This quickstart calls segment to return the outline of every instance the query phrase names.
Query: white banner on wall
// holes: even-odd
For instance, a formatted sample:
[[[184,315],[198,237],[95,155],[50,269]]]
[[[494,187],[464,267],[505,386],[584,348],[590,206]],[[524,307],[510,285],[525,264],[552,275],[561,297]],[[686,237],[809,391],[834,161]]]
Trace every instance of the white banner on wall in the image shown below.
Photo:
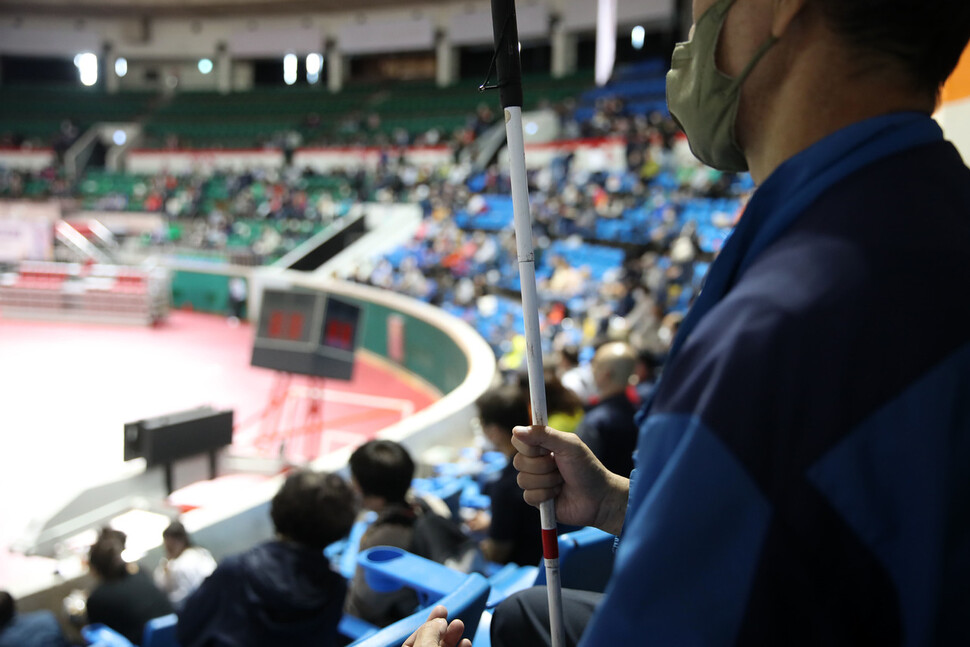
[[[324,173],[339,169],[355,170],[361,168],[373,170],[380,166],[382,155],[387,154],[396,158],[402,156],[410,163],[420,167],[431,167],[443,165],[451,162],[453,158],[452,150],[444,146],[413,147],[397,151],[388,152],[379,148],[307,148],[296,151],[293,158],[293,165],[299,168],[309,168],[320,173]]]
[[[526,144],[525,149],[527,170],[535,170],[548,167],[555,158],[573,154],[571,168],[591,172],[618,172],[626,169],[626,141],[620,138],[594,138],[543,143]],[[508,154],[503,152],[498,156],[503,170],[508,168]]]
[[[55,155],[53,149],[6,149],[0,148],[0,168],[4,168],[19,171],[39,171],[55,163]]]
[[[201,149],[172,151],[140,150],[133,151],[128,155],[127,172],[141,174],[172,173],[176,174],[195,173],[208,174],[215,170],[225,170],[239,172],[246,170],[263,168],[276,169],[282,168],[284,161],[284,154],[278,150],[245,149],[241,150],[208,150]]]
[[[53,256],[54,234],[54,224],[60,219],[61,213],[60,206],[55,202],[39,203],[20,201],[0,201],[0,262],[19,262],[25,260],[51,260]]]

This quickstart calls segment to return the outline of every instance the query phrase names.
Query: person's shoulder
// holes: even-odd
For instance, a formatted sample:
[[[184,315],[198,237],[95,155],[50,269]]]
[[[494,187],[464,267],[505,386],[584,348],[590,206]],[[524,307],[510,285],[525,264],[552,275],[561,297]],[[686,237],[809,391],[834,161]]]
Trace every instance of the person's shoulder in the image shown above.
[[[588,434],[599,430],[605,426],[609,426],[613,417],[614,409],[608,401],[601,401],[589,409],[585,414],[579,423],[576,432],[581,438]]]
[[[394,522],[384,523],[374,522],[364,533],[361,538],[360,545],[361,550],[375,546],[383,545],[409,549],[413,536],[413,524],[407,524]]]
[[[677,356],[670,361],[657,388],[653,411],[672,411],[693,410],[704,393],[742,388],[748,397],[752,397],[760,385],[767,389],[772,387],[762,377],[780,372],[779,367],[792,360],[786,356],[804,347],[799,332],[803,326],[798,316],[765,300],[741,299],[732,293],[705,316],[684,342]]]
[[[246,551],[228,556],[220,560],[210,576],[210,578],[223,579],[235,577],[246,570],[246,565],[247,561],[259,561],[265,552],[265,548],[267,544],[260,544]]]
[[[38,610],[17,615],[15,618],[23,627],[28,627],[33,631],[48,630],[52,630],[59,634],[60,632],[60,626],[54,613],[48,610]]]
[[[34,645],[48,647],[59,647],[67,644],[55,615],[47,609],[19,614],[0,632],[0,647],[30,647]]]

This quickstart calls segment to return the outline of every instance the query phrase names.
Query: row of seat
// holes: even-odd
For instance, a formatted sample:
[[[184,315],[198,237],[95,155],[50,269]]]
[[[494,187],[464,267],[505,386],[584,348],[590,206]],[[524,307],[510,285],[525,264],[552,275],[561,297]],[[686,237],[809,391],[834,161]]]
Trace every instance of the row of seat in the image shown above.
[[[492,610],[509,595],[530,586],[545,583],[545,570],[536,566],[507,566],[488,578],[478,573],[465,574],[397,548],[380,546],[361,551],[356,562],[363,568],[369,586],[377,592],[392,592],[405,586],[417,592],[420,608],[410,615],[382,629],[346,615],[338,626],[339,633],[352,640],[352,647],[397,647],[425,621],[431,608],[441,603],[449,610],[449,620],[460,617],[465,623],[464,637],[472,639],[476,647],[489,646],[488,627]],[[585,528],[559,537],[560,571],[563,587],[603,592],[612,569],[614,536],[593,528]],[[146,624],[141,647],[177,647],[177,617],[173,614],[152,620]],[[133,647],[129,641],[103,624],[85,626],[81,634],[91,647]]]

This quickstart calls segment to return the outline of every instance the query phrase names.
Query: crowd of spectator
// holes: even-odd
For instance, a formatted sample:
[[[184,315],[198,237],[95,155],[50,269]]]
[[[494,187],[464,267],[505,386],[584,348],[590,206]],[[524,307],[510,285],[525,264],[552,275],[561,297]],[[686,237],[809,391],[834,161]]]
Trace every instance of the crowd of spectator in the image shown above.
[[[355,553],[374,546],[392,546],[465,572],[495,573],[502,564],[535,565],[542,556],[538,518],[517,492],[514,468],[509,461],[484,490],[489,505],[467,525],[435,494],[412,489],[416,466],[407,449],[393,441],[373,440],[357,448],[348,462],[349,478],[302,469],[289,472],[269,508],[275,538],[218,561],[206,549],[194,544],[181,522],[175,520],[161,533],[165,555],[155,568],[154,582],[147,569],[126,555],[126,534],[107,525],[100,530],[86,557],[94,584],[86,591],[72,593],[83,601],[75,612],[58,620],[63,611],[53,609],[18,614],[12,595],[0,590],[0,645],[65,647],[70,643],[62,629],[61,620],[89,627],[80,633],[87,640],[105,638],[104,627],[136,645],[141,643],[149,621],[176,613],[178,641],[184,646],[338,645],[337,630],[342,614],[348,614],[376,627],[386,626],[416,610],[419,601],[414,591],[405,588],[393,593],[373,591],[359,566],[348,578],[337,565],[342,553],[329,553],[334,546]],[[488,392],[478,403],[484,436],[508,459],[514,452],[509,442],[511,426],[529,415],[524,389],[507,385]],[[352,548],[345,542],[354,524],[366,528]]]
[[[73,187],[56,169],[46,169],[30,177],[0,170],[0,196],[22,196],[31,183],[43,182],[50,195],[74,195],[94,209],[141,210],[165,215],[168,226],[143,242],[153,248],[226,252],[226,257],[261,263],[275,260],[364,201],[420,204],[425,217],[412,242],[360,265],[350,278],[428,301],[473,324],[491,344],[509,372],[520,368],[523,356],[522,324],[516,301],[518,288],[515,242],[512,227],[479,229],[474,218],[492,209],[491,197],[509,194],[509,177],[496,166],[476,172],[467,160],[432,168],[414,164],[387,148],[375,171],[334,172],[325,176],[299,168],[134,177],[119,183],[88,175]],[[572,346],[582,348],[582,363],[588,362],[595,346],[608,339],[627,339],[639,350],[662,354],[669,343],[671,329],[699,289],[708,265],[737,214],[740,197],[751,187],[744,179],[714,171],[696,162],[674,122],[660,114],[628,114],[621,100],[601,99],[588,120],[577,122],[574,111],[559,109],[563,134],[570,136],[621,136],[626,142],[626,167],[620,171],[588,171],[566,153],[529,176],[540,285],[540,312],[544,351],[551,355]],[[569,253],[590,243],[622,249],[621,260],[595,273]],[[698,199],[728,205],[702,230],[689,213]],[[481,131],[494,116],[481,112],[469,132]],[[637,223],[612,235],[608,226],[633,219]]]
[[[736,217],[747,184],[744,178],[718,173],[696,162],[672,121],[657,114],[649,117],[612,114],[609,121],[628,141],[626,170],[594,173],[575,166],[570,155],[559,156],[551,164],[530,174],[529,180],[538,273],[543,350],[550,355],[575,346],[583,349],[582,363],[588,362],[596,345],[613,338],[630,341],[637,350],[662,355],[671,340],[673,330],[699,289],[707,268]],[[411,242],[356,269],[355,280],[410,295],[440,306],[476,326],[502,359],[502,369],[519,370],[523,357],[522,322],[517,303],[518,285],[515,240],[511,225],[495,231],[462,225],[493,208],[488,198],[509,192],[509,178],[495,168],[474,175],[453,167],[441,181],[431,181],[405,190],[403,199],[420,203],[426,218]],[[633,211],[648,215],[635,237],[601,241],[601,222],[620,220]],[[571,253],[591,246],[621,249],[613,265],[596,272]],[[697,200],[726,203],[733,209],[713,214],[715,221],[702,232],[687,211]],[[614,103],[606,102],[603,110],[616,110]]]
[[[611,432],[632,427],[634,407],[646,397],[680,320],[721,241],[700,236],[697,224],[685,215],[692,200],[737,200],[747,187],[736,177],[715,173],[695,162],[672,121],[660,115],[627,115],[619,102],[603,101],[589,123],[563,125],[576,135],[620,134],[627,142],[625,169],[591,173],[565,154],[529,176],[540,285],[540,316],[550,420],[557,429],[576,432],[613,471],[628,473],[632,450],[629,436]],[[388,153],[374,173],[334,173],[323,186],[314,173],[290,167],[282,172],[143,177],[128,189],[91,197],[98,208],[139,208],[163,214],[170,225],[153,244],[178,242],[201,249],[222,249],[256,223],[276,223],[247,243],[265,257],[310,231],[304,224],[324,225],[342,216],[350,205],[363,200],[419,204],[425,217],[412,241],[359,266],[352,278],[436,304],[478,328],[496,351],[505,379],[477,403],[484,445],[508,457],[512,454],[510,428],[530,420],[528,386],[522,378],[525,346],[518,303],[516,250],[512,228],[476,228],[475,216],[490,212],[509,191],[509,177],[496,166],[479,172],[458,161],[440,168],[421,168]],[[344,582],[322,556],[322,547],[347,534],[360,503],[377,516],[360,547],[385,543],[419,551],[419,520],[447,516],[408,491],[415,467],[402,447],[368,444],[357,450],[350,464],[352,486],[336,477],[299,473],[289,478],[273,503],[273,521],[281,538],[218,564],[176,522],[165,532],[165,558],[152,578],[121,559],[125,536],[106,528],[91,549],[90,565],[99,582],[88,600],[88,620],[105,622],[136,643],[147,618],[178,610],[182,644],[203,644],[214,635],[286,635],[288,644],[300,644],[303,635],[332,636],[342,610],[382,626],[414,609],[415,597],[404,593],[389,598],[369,590],[360,574]],[[481,557],[495,563],[537,563],[540,551],[537,515],[521,499],[509,464],[485,490],[491,507],[466,519],[463,529]],[[649,214],[635,238],[603,241],[601,222],[622,220],[632,211]],[[590,249],[612,249],[605,267],[586,267],[572,251]],[[0,173],[0,193],[10,195],[25,186],[23,178]],[[57,173],[46,173],[51,190],[72,193]],[[726,230],[737,214],[724,213],[718,225]],[[304,503],[328,513],[318,519]],[[247,644],[244,638],[229,638],[227,644]]]

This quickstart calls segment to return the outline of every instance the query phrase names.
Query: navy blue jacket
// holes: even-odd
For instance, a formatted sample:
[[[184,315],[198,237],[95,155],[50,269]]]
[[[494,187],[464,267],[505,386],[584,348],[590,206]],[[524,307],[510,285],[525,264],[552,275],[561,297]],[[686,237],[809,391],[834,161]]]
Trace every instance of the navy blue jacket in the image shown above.
[[[601,401],[587,412],[576,431],[577,435],[585,442],[607,469],[623,476],[629,476],[633,468],[633,454],[637,446],[638,429],[635,421],[636,409],[630,401],[627,394],[623,392]]]
[[[278,645],[323,647],[334,644],[346,592],[346,581],[332,569],[321,551],[306,548],[287,542],[275,541],[259,545],[248,552],[225,559],[210,577],[185,602],[179,616],[178,637],[181,647],[233,647]]]
[[[824,155],[797,158],[781,171],[789,186],[768,180],[759,190],[769,197],[754,208],[787,209],[796,193],[856,154],[842,139],[860,134],[878,144],[870,160],[828,183],[729,280],[714,304],[682,338],[642,422],[629,508],[607,596],[584,636],[584,645],[642,644],[673,645],[911,645],[970,645],[970,360],[970,172],[928,117],[880,120],[833,136]],[[937,132],[929,141],[912,136],[912,128]]]
[[[12,621],[0,630],[0,647],[68,647],[69,643],[64,637],[60,627],[53,613],[45,610],[15,615]]]

